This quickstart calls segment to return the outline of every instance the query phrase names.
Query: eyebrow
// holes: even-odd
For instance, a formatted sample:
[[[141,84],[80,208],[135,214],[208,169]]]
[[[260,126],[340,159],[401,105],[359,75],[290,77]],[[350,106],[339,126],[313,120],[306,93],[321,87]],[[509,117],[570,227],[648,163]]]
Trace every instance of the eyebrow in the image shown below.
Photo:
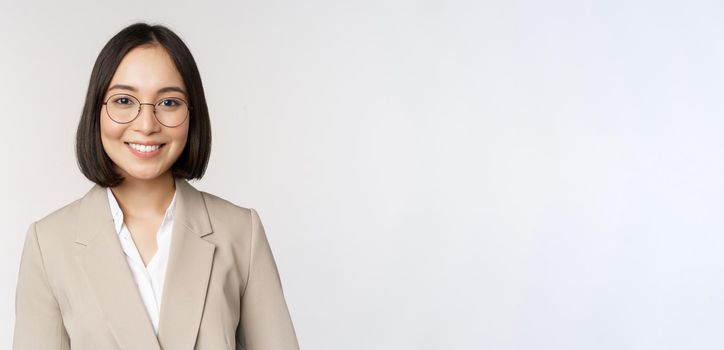
[[[161,93],[174,91],[179,92],[185,95],[187,95],[186,91],[179,87],[175,86],[169,86],[161,88],[157,91],[157,93]],[[139,90],[134,87],[129,85],[118,84],[115,84],[108,89],[108,91],[115,89],[130,90],[128,91],[136,92]]]

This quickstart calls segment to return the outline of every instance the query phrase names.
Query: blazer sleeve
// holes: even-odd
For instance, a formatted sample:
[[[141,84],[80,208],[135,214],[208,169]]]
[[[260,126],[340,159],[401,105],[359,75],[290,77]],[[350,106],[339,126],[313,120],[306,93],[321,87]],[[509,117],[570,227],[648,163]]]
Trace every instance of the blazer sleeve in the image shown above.
[[[236,337],[236,349],[253,350],[298,350],[299,346],[283,292],[281,283],[276,264],[263,227],[257,212],[251,208],[251,222],[252,228],[248,280],[241,298],[241,318]]]
[[[29,228],[26,236],[19,269],[15,300],[15,324],[13,342],[13,349],[17,350],[36,349],[62,350],[70,349],[70,342],[63,323],[59,306],[49,285],[44,266],[42,254],[39,244],[36,229],[35,221]]]

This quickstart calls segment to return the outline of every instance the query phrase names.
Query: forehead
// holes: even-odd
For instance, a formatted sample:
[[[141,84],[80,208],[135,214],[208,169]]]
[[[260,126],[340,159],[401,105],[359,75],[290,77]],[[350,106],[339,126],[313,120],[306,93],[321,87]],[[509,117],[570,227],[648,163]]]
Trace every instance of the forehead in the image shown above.
[[[137,89],[140,94],[154,94],[158,89],[169,86],[177,86],[186,90],[183,80],[168,52],[161,45],[143,45],[132,49],[122,59],[111,80],[109,87],[118,84],[131,86]]]

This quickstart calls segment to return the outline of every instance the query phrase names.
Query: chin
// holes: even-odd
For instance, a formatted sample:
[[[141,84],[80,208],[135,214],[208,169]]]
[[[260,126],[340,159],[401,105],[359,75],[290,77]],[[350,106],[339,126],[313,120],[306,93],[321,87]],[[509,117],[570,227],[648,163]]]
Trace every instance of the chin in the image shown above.
[[[161,174],[145,175],[139,175],[129,174],[130,177],[137,180],[152,180],[158,177]]]
[[[124,171],[126,176],[134,179],[143,180],[151,180],[163,175],[166,171],[150,170],[129,170]]]

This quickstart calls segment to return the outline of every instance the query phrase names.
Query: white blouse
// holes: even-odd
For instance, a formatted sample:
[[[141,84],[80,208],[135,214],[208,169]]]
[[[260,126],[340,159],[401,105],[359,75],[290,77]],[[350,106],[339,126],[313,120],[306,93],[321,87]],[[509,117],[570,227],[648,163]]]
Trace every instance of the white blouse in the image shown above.
[[[107,187],[107,191],[111,212],[119,239],[144,304],[155,331],[158,335],[158,327],[162,294],[172,235],[173,217],[173,210],[175,206],[176,192],[167,210],[156,236],[158,249],[146,267],[124,221],[123,213],[111,189]]]

